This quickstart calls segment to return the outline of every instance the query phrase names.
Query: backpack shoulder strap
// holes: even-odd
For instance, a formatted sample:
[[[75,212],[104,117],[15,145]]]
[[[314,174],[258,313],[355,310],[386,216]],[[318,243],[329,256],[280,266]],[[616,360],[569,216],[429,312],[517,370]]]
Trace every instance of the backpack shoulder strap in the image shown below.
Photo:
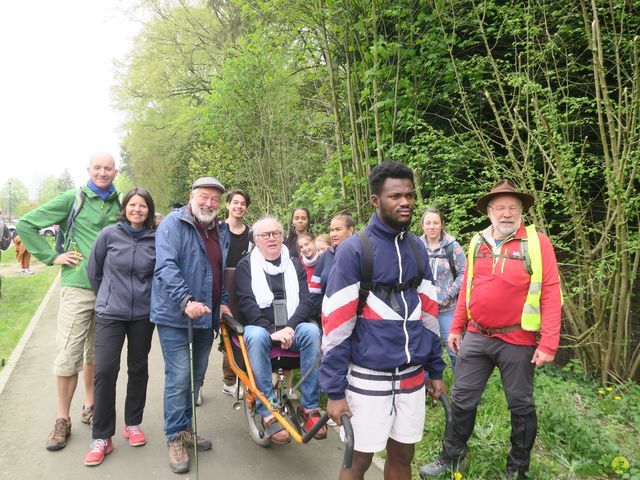
[[[454,245],[455,244],[451,243],[447,245],[446,249],[446,253],[451,272],[452,272],[453,278],[456,279],[457,277],[457,270],[455,266],[454,255]]]
[[[363,257],[361,277],[359,293],[359,299],[357,309],[357,316],[361,315],[367,300],[369,293],[373,286],[372,282],[373,272],[373,267],[372,248],[366,227],[356,233],[359,239],[362,247],[362,253]]]
[[[80,187],[78,187],[75,194],[73,203],[66,222],[64,232],[60,228],[56,235],[55,248],[58,253],[63,253],[68,249],[68,245],[73,233],[73,227],[75,220],[84,204],[87,196],[86,192]]]
[[[531,276],[533,272],[529,250],[528,239],[525,237],[520,240],[520,248],[521,254],[524,264],[525,269],[529,276]]]

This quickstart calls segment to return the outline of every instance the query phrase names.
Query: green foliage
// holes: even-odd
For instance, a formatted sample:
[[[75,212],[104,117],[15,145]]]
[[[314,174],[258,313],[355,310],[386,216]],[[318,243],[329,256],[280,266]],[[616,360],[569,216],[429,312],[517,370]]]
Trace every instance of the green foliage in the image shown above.
[[[640,426],[638,415],[640,388],[637,384],[625,384],[612,387],[610,391],[599,387],[595,380],[575,371],[572,364],[564,370],[546,367],[536,372],[535,395],[538,417],[538,433],[532,457],[531,478],[577,479],[593,479],[610,478],[613,473],[612,462],[617,457],[625,457],[631,465],[626,477],[621,476],[613,478],[636,478],[640,473],[640,456],[637,446],[640,439]],[[462,477],[477,480],[501,478],[509,448],[510,419],[499,376],[496,371],[490,379],[479,406],[475,429],[470,442],[469,467]],[[414,472],[422,465],[431,461],[440,454],[444,428],[444,414],[441,407],[427,408],[424,438],[417,447],[414,462]]]

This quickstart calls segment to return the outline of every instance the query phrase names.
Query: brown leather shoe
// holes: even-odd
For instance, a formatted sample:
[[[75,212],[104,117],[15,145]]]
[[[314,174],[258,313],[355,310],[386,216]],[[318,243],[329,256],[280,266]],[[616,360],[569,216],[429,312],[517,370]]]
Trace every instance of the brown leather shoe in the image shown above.
[[[190,461],[185,442],[187,435],[185,431],[178,433],[174,439],[168,442],[169,468],[175,473],[187,473],[190,469]]]
[[[70,419],[61,418],[57,418],[52,431],[48,436],[46,448],[51,451],[55,451],[63,449],[67,445],[67,440],[71,433],[71,423]]]
[[[196,440],[198,451],[204,451],[208,450],[212,448],[212,442],[209,440],[202,437],[198,435]],[[185,446],[189,448],[193,448],[193,432],[192,427],[188,427],[184,432],[186,434],[184,438],[185,438]]]

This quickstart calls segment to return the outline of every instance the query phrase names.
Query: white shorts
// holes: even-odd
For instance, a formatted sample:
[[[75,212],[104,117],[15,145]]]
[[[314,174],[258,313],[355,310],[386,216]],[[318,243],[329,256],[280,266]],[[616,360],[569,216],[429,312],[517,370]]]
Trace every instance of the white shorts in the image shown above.
[[[367,369],[351,364],[347,378],[349,383],[346,393],[346,399],[353,414],[351,421],[354,431],[354,449],[359,452],[369,453],[385,450],[389,437],[400,443],[414,444],[422,439],[425,419],[425,403],[424,372],[422,366],[412,366],[392,373]],[[344,441],[344,434],[341,430],[341,435]]]

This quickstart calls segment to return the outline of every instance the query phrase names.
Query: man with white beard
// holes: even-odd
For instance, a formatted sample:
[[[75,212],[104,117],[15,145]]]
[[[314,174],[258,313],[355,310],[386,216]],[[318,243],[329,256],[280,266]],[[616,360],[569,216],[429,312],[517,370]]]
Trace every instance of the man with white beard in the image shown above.
[[[229,246],[229,231],[225,223],[217,221],[218,206],[225,187],[213,177],[201,177],[193,183],[189,204],[172,212],[164,218],[158,227],[156,237],[156,261],[151,300],[151,321],[156,324],[165,364],[164,409],[164,430],[168,440],[169,452],[169,466],[174,473],[183,473],[189,471],[190,465],[187,449],[193,446],[190,383],[189,346],[187,317],[193,321],[193,360],[195,391],[199,389],[205,374],[214,337],[219,328],[221,314],[231,312],[226,304],[227,296],[223,286],[223,271]],[[195,443],[199,451],[211,449],[212,442],[198,436]]]

